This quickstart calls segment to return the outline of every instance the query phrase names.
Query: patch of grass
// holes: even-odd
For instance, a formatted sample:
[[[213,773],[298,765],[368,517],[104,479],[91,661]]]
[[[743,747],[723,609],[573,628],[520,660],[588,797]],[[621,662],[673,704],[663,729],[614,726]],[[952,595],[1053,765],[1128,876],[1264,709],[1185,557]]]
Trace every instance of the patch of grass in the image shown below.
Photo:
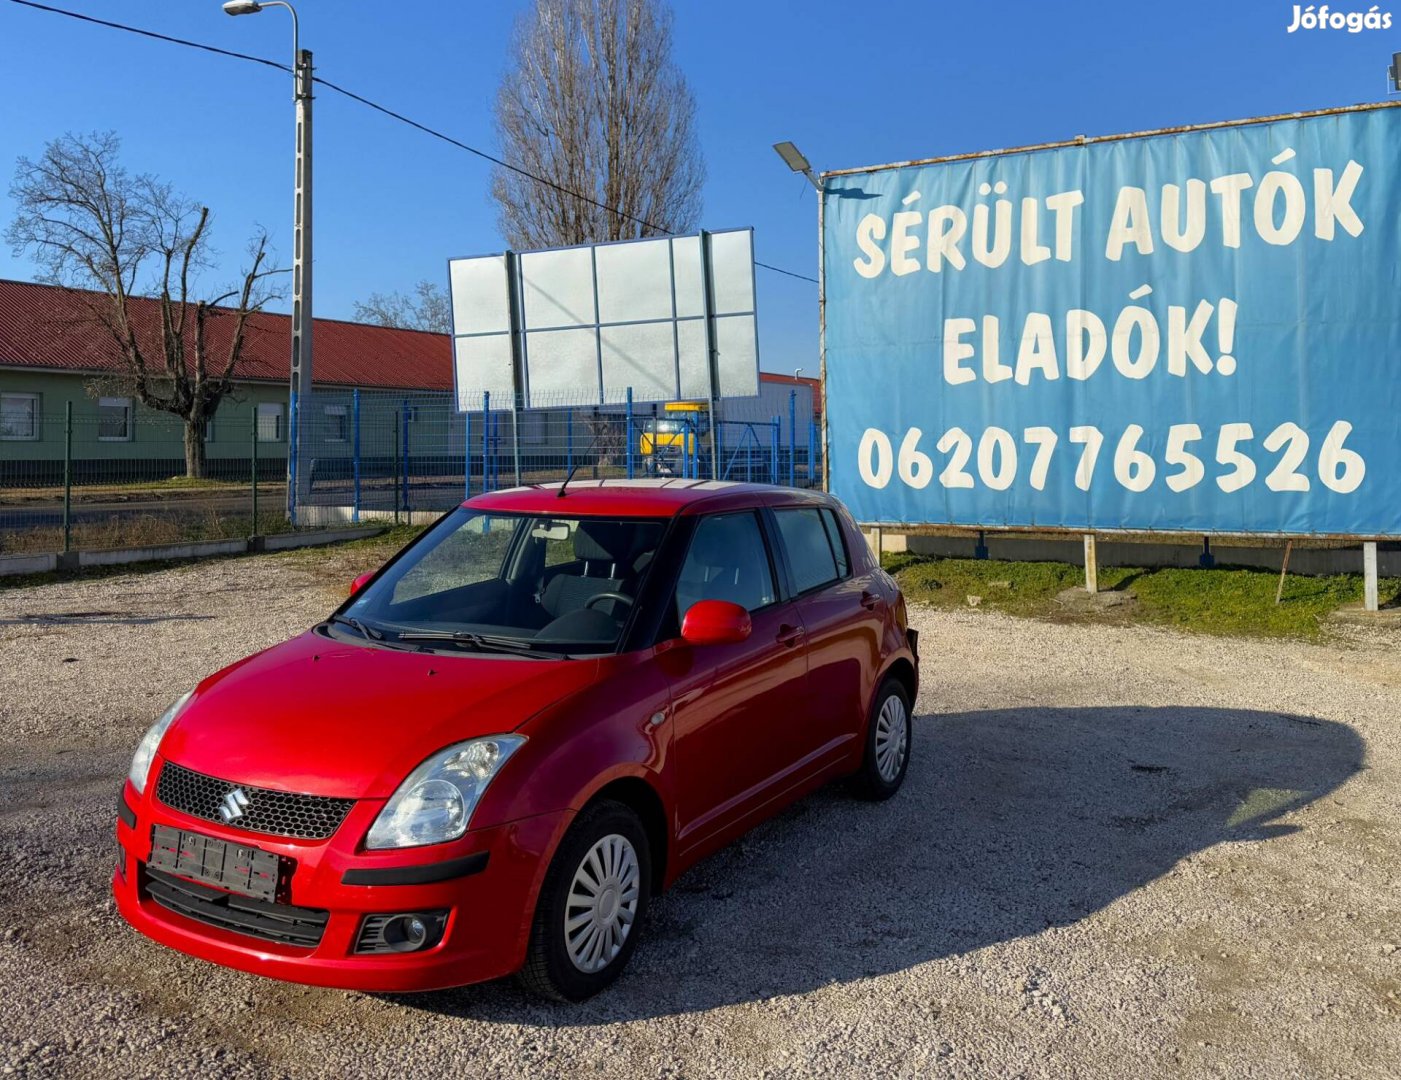
[[[1100,568],[1099,588],[1130,593],[1137,603],[1078,618],[1170,626],[1196,632],[1224,635],[1311,638],[1320,635],[1324,618],[1339,607],[1362,600],[1362,575],[1288,576],[1281,604],[1274,603],[1278,575],[1272,571],[1243,569],[1115,568]],[[1067,618],[1055,597],[1064,590],[1083,586],[1083,568],[1069,564],[935,558],[902,553],[884,556],[883,566],[896,576],[911,601],[947,608],[970,608],[970,597],[978,597],[977,607],[1026,617]],[[1380,600],[1385,604],[1401,594],[1401,579],[1384,579],[1380,584]]]
[[[133,515],[115,515],[103,520],[74,523],[71,532],[71,549],[92,550],[149,546],[246,537],[253,531],[251,515],[221,513],[212,508]],[[0,533],[0,554],[46,553],[64,550],[62,526],[39,526]],[[294,531],[280,510],[258,514],[257,531],[260,536]]]

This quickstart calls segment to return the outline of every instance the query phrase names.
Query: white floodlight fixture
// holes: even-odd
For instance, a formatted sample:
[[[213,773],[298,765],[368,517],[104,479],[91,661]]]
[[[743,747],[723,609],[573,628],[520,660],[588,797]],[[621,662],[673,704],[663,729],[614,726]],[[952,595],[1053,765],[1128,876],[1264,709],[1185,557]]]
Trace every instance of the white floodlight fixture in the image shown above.
[[[262,11],[262,5],[256,0],[227,0],[222,6],[225,13],[231,16],[254,14]]]
[[[779,155],[792,171],[803,174],[817,190],[821,190],[821,183],[813,173],[809,161],[791,141],[784,141],[774,144],[773,148]]]

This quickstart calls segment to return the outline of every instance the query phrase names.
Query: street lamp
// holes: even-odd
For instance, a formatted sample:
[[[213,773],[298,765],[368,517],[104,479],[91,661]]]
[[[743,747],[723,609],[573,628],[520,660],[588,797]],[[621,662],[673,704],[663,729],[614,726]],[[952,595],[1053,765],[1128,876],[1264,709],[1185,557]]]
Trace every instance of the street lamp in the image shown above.
[[[774,144],[773,148],[793,172],[804,174],[815,189],[820,191],[822,186],[819,180],[813,173],[809,162],[806,158],[790,140]]]
[[[293,291],[290,373],[287,513],[294,524],[302,493],[309,491],[309,470],[298,469],[301,447],[303,391],[310,394],[313,384],[312,311],[312,99],[313,69],[311,51],[300,50],[298,16],[292,5],[284,0],[227,0],[222,6],[226,14],[233,16],[256,14],[270,7],[284,7],[292,16],[296,129],[294,187]]]

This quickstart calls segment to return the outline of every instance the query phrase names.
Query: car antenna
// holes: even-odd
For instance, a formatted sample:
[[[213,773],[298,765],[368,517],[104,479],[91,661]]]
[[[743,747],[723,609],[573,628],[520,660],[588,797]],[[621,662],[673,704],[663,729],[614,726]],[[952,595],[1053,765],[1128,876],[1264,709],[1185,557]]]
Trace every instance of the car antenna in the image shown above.
[[[592,441],[582,457],[570,468],[566,477],[557,492],[557,498],[565,498],[567,485],[571,482],[575,474],[583,463],[583,459],[591,456],[597,446],[604,429],[603,425],[599,425],[594,434]]]

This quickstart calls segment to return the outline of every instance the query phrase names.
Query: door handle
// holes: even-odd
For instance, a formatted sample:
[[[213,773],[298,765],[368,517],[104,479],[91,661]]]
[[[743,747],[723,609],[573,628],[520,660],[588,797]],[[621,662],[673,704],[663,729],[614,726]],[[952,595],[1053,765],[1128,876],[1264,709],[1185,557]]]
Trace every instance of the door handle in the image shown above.
[[[862,593],[860,599],[860,605],[867,610],[873,610],[877,608],[881,601],[881,596],[868,590]]]
[[[781,626],[776,637],[776,642],[789,648],[797,646],[804,639],[804,630],[800,627],[794,627],[786,624]]]

